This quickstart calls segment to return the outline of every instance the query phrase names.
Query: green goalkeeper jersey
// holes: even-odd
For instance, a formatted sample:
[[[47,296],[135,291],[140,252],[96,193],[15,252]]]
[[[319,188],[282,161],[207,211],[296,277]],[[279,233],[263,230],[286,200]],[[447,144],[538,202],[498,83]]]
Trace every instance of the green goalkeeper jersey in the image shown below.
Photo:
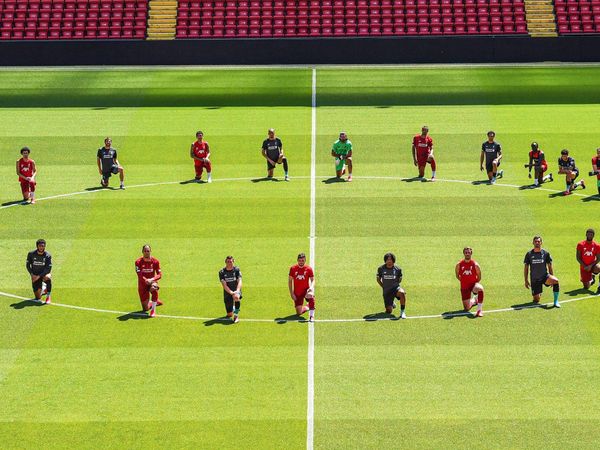
[[[352,144],[350,140],[345,140],[347,141],[343,142],[338,139],[338,140],[334,142],[332,149],[332,150],[335,154],[340,155],[346,156],[351,150],[352,152]]]

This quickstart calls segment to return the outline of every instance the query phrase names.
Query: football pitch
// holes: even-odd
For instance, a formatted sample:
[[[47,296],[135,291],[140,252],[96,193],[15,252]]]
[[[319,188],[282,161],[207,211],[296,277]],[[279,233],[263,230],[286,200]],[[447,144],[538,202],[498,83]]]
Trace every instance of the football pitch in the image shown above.
[[[581,287],[575,249],[590,226],[600,233],[599,198],[589,162],[600,144],[600,66],[571,66],[238,68],[0,70],[0,447],[5,448],[529,448],[597,448],[600,437],[600,299]],[[560,282],[562,308],[531,307],[531,294],[523,285],[523,258],[536,234],[542,235]],[[297,321],[288,291],[288,271],[299,252],[306,252],[316,278],[316,322]],[[147,242],[163,266],[158,317],[150,320],[140,311],[134,262]],[[463,314],[454,268],[465,246],[472,246],[485,289],[484,318]],[[388,320],[375,276],[385,252],[395,252],[407,295],[407,320]],[[53,258],[53,305],[34,303],[24,259],[38,238],[45,238]],[[219,275],[226,255],[233,255],[243,274],[243,299],[239,324],[226,321]],[[429,125],[438,166],[436,183],[416,181],[410,142],[424,124]],[[114,176],[109,189],[100,189],[95,152],[109,135],[125,170],[125,191]],[[26,144],[38,167],[37,205],[22,205],[14,164]],[[281,166],[275,168],[275,180],[265,180],[266,164],[259,150],[269,127],[275,128],[290,163],[290,181],[285,183]],[[492,129],[503,148],[504,177],[491,186],[479,168],[481,144]],[[213,183],[194,183],[189,148],[198,129],[212,147]],[[565,198],[556,162],[563,147],[569,149],[589,187]],[[354,145],[352,183],[336,181],[331,146],[343,129]],[[555,181],[532,190],[525,165],[532,140],[544,150]],[[552,291],[546,288],[541,301],[552,304]]]

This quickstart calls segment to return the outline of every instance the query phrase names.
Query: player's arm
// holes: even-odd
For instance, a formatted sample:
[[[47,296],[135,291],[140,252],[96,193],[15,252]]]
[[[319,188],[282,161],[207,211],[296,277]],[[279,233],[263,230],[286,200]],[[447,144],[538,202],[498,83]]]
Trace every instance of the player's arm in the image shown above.
[[[529,162],[528,164],[529,178],[531,178],[531,173],[533,165],[533,157],[530,153],[529,156]],[[541,160],[541,155],[540,158]]]
[[[135,270],[138,277],[138,281],[143,282],[147,284],[149,282],[148,281],[143,275],[141,271],[141,261],[137,261],[136,259],[135,266]]]
[[[525,261],[524,268],[524,283],[526,288],[529,289],[530,286],[529,281],[529,264],[526,262]]]
[[[52,267],[51,255],[47,254],[47,256],[45,260],[45,265],[43,270],[42,271],[39,275],[39,277],[43,278],[44,277],[49,274],[50,274]]]
[[[226,281],[223,279],[220,280],[224,290],[225,290],[225,292],[231,295],[235,294],[234,293],[227,285]]]
[[[20,171],[19,165],[19,161],[17,161],[16,164],[16,173],[20,179],[27,180],[27,176],[26,178]]]
[[[483,164],[485,153],[486,152],[482,149],[480,156],[480,170],[483,171]]]
[[[33,277],[33,268],[32,259],[30,254],[28,254],[26,261],[26,269],[31,276]]]
[[[477,277],[476,281],[478,284],[481,280],[481,269],[479,264],[477,263],[475,263],[475,269]]]
[[[314,276],[310,276],[309,279],[309,289],[314,290],[315,286],[315,280]]]
[[[236,292],[240,293],[241,292],[242,284],[242,279],[241,272],[238,271],[238,276],[239,274],[238,281],[236,289]]]
[[[560,163],[562,159],[563,158],[559,158],[558,167],[558,171],[560,174],[564,174],[568,172],[568,170],[560,164]]]
[[[456,279],[460,281],[460,276],[459,271],[460,263],[457,263],[455,267],[455,273]]]
[[[417,165],[417,163],[416,148],[415,143],[413,139],[412,148],[412,153],[414,164]]]
[[[36,175],[37,175],[37,167],[35,163],[36,162],[32,160],[32,173],[31,177],[29,177],[32,181],[34,180]]]
[[[161,262],[157,261],[156,262],[154,265],[154,269],[155,273],[154,277],[150,279],[151,282],[155,282],[161,279],[162,277],[162,272],[160,267],[160,263]]]
[[[581,251],[579,245],[577,247],[576,254],[576,258],[580,265],[586,269],[588,271],[587,266],[583,261],[582,257],[581,256]]]
[[[99,155],[97,158],[97,163],[99,174],[102,174],[101,157]]]
[[[293,300],[296,300],[296,297],[293,291],[293,287],[294,279],[291,275],[288,278],[288,285],[290,296]]]
[[[279,146],[278,148],[280,156],[283,156],[284,152],[283,154],[283,144],[281,140],[278,140]]]
[[[206,143],[206,155],[204,159],[206,162],[206,160],[210,161],[210,155],[211,155],[210,151],[210,147],[208,143]]]
[[[499,145],[498,152],[498,156],[496,157],[496,161],[499,162],[500,162],[503,157],[502,150],[500,146]]]
[[[547,263],[547,268],[548,272],[550,275],[554,275],[553,272],[553,267],[552,262],[547,262],[546,265]]]

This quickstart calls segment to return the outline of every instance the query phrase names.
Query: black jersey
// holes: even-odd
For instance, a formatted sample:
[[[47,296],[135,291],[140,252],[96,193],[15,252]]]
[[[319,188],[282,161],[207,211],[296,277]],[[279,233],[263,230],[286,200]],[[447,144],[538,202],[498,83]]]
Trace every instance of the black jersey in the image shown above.
[[[489,141],[485,141],[482,145],[482,150],[485,154],[486,163],[491,163],[495,159],[501,154],[501,144],[495,141],[491,143]]]
[[[395,265],[391,268],[389,268],[384,264],[378,268],[377,273],[377,277],[382,283],[384,292],[392,291],[397,289],[400,285],[402,277],[402,269]]]
[[[262,149],[266,151],[268,158],[272,160],[278,160],[282,149],[282,141],[278,138],[272,139],[274,140],[267,139],[263,141]]]
[[[558,159],[558,163],[559,167],[568,170],[572,171],[576,171],[578,170],[576,166],[575,160],[571,157],[569,157],[566,161],[562,159],[562,157]]]
[[[234,266],[232,270],[229,270],[225,267],[219,271],[219,278],[221,281],[225,281],[227,286],[233,291],[237,290],[238,282],[242,277],[241,271],[238,266]]]
[[[26,263],[26,267],[28,272],[33,275],[44,276],[51,272],[52,265],[51,256],[48,252],[44,251],[45,252],[40,255],[36,249],[28,253]]]
[[[117,151],[113,148],[107,149],[104,147],[98,149],[97,156],[101,161],[102,172],[110,172],[114,163],[117,158]]]
[[[547,264],[552,263],[552,258],[549,252],[543,249],[539,252],[535,252],[533,249],[526,253],[524,260],[524,264],[530,265],[530,278],[532,282],[539,281],[544,281],[548,277]]]

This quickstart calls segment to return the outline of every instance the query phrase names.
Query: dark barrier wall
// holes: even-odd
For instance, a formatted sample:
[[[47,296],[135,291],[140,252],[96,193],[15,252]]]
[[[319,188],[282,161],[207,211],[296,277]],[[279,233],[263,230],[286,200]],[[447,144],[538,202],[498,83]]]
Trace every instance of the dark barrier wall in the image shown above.
[[[108,65],[253,65],[276,64],[387,64],[430,63],[471,63],[559,61],[568,62],[600,62],[600,35],[564,36],[557,38],[533,38],[526,36],[479,37],[469,36],[445,37],[357,38],[267,39],[226,39],[145,41],[0,41],[0,66],[13,66]]]

